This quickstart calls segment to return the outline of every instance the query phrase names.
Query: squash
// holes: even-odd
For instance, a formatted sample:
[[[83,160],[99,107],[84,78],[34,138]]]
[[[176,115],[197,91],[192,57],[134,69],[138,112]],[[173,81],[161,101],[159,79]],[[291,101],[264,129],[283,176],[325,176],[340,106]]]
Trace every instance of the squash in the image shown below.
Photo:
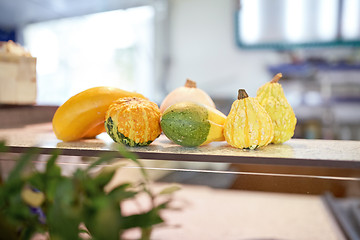
[[[159,108],[155,103],[145,99],[133,97],[125,97],[117,100],[109,106],[105,119],[105,128],[110,137],[117,143],[122,143],[129,146],[147,146],[161,135],[160,118],[161,114]]]
[[[256,148],[268,145],[272,140],[274,131],[272,122],[270,117],[262,106],[258,102],[255,98],[249,97],[244,89],[240,89],[238,92],[238,99],[233,102],[231,109],[226,119],[224,126],[224,133],[225,139],[231,146],[242,149],[244,148],[251,149],[256,149]]]
[[[162,102],[160,106],[160,110],[162,114],[166,109],[167,108],[172,105],[179,102],[185,102],[189,101],[198,103],[206,105],[215,108],[215,104],[209,95],[204,91],[198,88],[197,87],[196,82],[189,79],[188,78],[184,86],[178,88],[169,93]]]
[[[161,118],[161,127],[165,135],[176,144],[187,147],[195,147],[207,144],[214,141],[224,141],[223,127],[226,117],[223,113],[214,108],[202,104],[191,102],[181,102],[172,105],[166,109]]]
[[[55,113],[52,121],[54,133],[58,139],[65,141],[74,141],[83,138],[92,138],[103,132],[105,132],[104,121],[106,110],[113,101],[121,97],[128,96],[135,96],[145,98],[142,94],[131,92],[116,88],[110,87],[105,87],[101,86],[88,89],[73,96],[60,106]]]
[[[297,120],[294,112],[291,106],[288,102],[285,96],[282,86],[278,82],[282,75],[281,73],[277,73],[271,81],[265,84],[258,89],[256,97],[259,102],[265,109],[271,117],[274,127],[274,137],[271,143],[282,143],[290,139],[294,134],[296,124]]]
[[[92,138],[105,131],[104,123],[105,119],[105,114],[110,104],[118,98],[127,96],[145,98],[141,93],[129,92],[118,88],[101,86],[88,89],[77,94],[68,99],[67,101],[58,108],[53,117],[52,122],[53,130],[57,138],[64,141],[73,141],[85,138]]]

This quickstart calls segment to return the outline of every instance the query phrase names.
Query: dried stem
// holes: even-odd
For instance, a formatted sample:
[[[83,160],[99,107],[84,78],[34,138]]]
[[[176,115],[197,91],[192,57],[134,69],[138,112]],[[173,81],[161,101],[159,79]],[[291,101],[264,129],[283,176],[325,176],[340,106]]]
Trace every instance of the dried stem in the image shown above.
[[[185,85],[185,87],[192,88],[196,88],[197,87],[196,82],[191,80],[192,79],[187,79]]]
[[[275,75],[271,81],[271,83],[277,83],[280,79],[281,77],[282,79],[282,73],[279,73]]]
[[[245,90],[246,89],[239,89],[238,92],[238,100],[240,100],[248,97],[248,95]]]

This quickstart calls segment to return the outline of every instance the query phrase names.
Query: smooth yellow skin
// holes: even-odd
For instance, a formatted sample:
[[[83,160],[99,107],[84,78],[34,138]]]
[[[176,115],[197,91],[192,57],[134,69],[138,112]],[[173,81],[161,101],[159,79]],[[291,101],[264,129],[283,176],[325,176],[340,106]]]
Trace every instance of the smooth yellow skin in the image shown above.
[[[145,98],[142,94],[131,92],[116,88],[110,87],[105,87],[101,86],[88,89],[73,96],[57,109],[52,120],[53,130],[57,138],[64,141],[73,141],[85,138],[91,138],[105,131],[104,124],[106,111],[112,102],[122,97],[134,97]]]
[[[214,108],[203,105],[207,108],[208,112],[208,119],[213,122],[220,125],[224,125],[226,119],[226,115],[224,114],[220,111]]]
[[[224,133],[224,126],[222,125],[217,124],[211,121],[209,121],[210,123],[210,128],[206,141],[200,145],[205,145],[211,142],[219,141],[223,141],[225,140]]]
[[[272,120],[274,127],[274,137],[272,143],[279,144],[277,143],[282,143],[290,139],[294,134],[294,132],[297,121],[295,114],[291,106],[288,102],[286,98],[282,87],[279,83],[275,82],[268,82],[259,88],[257,92],[257,97],[256,97],[259,102],[265,109],[270,116]]]
[[[208,112],[208,119],[210,124],[210,128],[209,133],[206,140],[202,145],[204,145],[214,141],[223,141],[225,140],[224,133],[224,124],[226,120],[226,115],[214,108],[203,105],[207,108]]]
[[[256,149],[254,148],[265,146],[269,144],[272,140],[274,131],[272,122],[270,117],[262,106],[258,102],[255,98],[249,97],[238,100],[235,100],[228,115],[224,125],[224,133],[225,139],[231,146],[242,149],[245,148]]]

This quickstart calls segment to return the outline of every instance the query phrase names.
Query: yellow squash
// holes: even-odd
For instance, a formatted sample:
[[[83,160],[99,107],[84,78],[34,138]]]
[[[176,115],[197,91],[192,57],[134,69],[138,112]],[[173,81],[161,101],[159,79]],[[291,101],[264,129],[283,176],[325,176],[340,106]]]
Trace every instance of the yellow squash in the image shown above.
[[[268,145],[272,140],[274,131],[272,122],[270,117],[262,106],[258,102],[256,99],[248,96],[245,90],[240,89],[238,95],[238,99],[233,102],[230,112],[227,117],[224,126],[224,133],[225,139],[231,146],[242,149],[244,148],[253,149]]]
[[[104,124],[106,111],[112,102],[122,97],[134,97],[145,98],[142,94],[131,92],[116,88],[100,86],[88,89],[73,96],[60,106],[55,113],[52,121],[54,133],[58,139],[65,141],[73,141],[85,138],[91,138],[105,131]]]
[[[282,75],[281,73],[277,73],[271,81],[265,84],[258,89],[256,98],[259,102],[265,109],[271,117],[274,127],[274,137],[271,143],[282,143],[288,140],[293,136],[297,120],[294,112],[291,106],[288,102],[285,96],[282,86],[278,82]]]

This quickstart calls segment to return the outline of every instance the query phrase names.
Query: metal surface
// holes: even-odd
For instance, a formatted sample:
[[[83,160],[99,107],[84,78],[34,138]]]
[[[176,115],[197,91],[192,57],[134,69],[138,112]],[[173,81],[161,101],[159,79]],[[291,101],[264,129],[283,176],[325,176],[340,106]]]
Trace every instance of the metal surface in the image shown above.
[[[247,150],[237,149],[230,146],[224,141],[210,144],[196,148],[187,148],[175,144],[162,135],[150,145],[146,147],[140,147],[126,148],[130,151],[134,153],[141,159],[206,162],[236,163],[241,164],[281,165],[290,166],[299,166],[320,167],[356,169],[360,170],[360,141],[313,140],[299,139],[292,139],[283,144],[273,144],[254,150]],[[0,130],[0,140],[5,140],[10,152],[19,153],[25,152],[31,147],[38,147],[42,153],[46,154],[50,153],[55,149],[61,149],[62,155],[85,156],[96,156],[103,153],[113,152],[114,153],[118,152],[119,145],[113,142],[109,136],[105,133],[99,135],[97,139],[87,139],[74,142],[63,142],[57,139],[52,131],[51,124],[40,124],[40,125],[14,129],[6,129]]]

